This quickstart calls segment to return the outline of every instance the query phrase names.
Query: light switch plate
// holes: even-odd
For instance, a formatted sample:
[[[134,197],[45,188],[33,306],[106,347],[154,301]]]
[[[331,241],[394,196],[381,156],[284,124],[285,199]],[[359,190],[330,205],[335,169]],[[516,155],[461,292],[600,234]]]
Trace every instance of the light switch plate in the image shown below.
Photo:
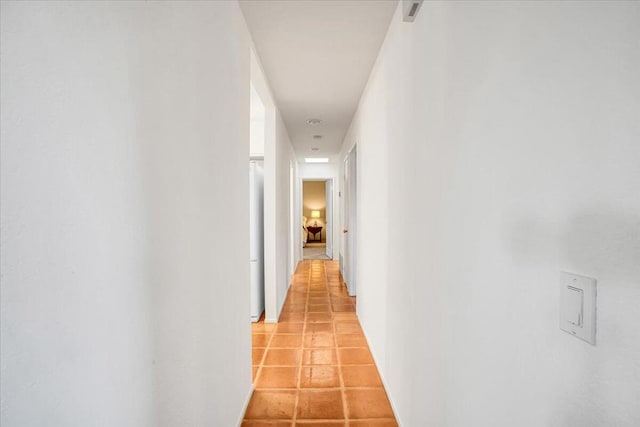
[[[560,328],[570,334],[585,341],[595,345],[596,329],[596,279],[565,272],[561,272],[560,283]]]

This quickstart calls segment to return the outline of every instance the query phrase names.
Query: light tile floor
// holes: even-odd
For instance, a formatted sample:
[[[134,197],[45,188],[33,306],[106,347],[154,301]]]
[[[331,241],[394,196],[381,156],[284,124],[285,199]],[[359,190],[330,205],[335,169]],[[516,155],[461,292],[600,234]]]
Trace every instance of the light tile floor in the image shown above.
[[[253,324],[253,373],[255,390],[246,411],[243,426],[291,426],[295,425],[328,426],[398,426],[355,312],[355,298],[349,297],[335,261],[312,260],[299,263],[278,324],[267,324],[260,322]]]

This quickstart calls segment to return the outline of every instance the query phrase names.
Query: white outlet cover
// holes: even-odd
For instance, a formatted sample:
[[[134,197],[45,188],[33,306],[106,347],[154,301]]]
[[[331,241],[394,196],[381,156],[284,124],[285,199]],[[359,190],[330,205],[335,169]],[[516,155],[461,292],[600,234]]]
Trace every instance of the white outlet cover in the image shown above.
[[[596,331],[596,299],[597,295],[596,286],[596,279],[566,272],[561,272],[560,279],[560,328],[564,331],[591,344],[595,345]]]

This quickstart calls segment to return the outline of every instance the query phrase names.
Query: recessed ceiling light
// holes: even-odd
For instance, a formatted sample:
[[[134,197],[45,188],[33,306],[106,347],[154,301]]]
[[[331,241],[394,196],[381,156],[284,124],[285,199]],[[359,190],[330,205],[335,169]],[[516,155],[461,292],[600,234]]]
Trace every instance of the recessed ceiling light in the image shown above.
[[[318,134],[317,135],[313,135],[313,139],[320,139],[324,136]]]
[[[305,159],[305,163],[328,163],[329,159],[328,158],[324,158],[314,157],[315,158],[306,157]]]
[[[319,148],[315,147],[311,148],[312,151],[319,151]]]
[[[307,124],[315,126],[316,125],[320,125],[318,124],[322,123],[322,120],[315,118],[311,118],[306,121],[307,123]]]

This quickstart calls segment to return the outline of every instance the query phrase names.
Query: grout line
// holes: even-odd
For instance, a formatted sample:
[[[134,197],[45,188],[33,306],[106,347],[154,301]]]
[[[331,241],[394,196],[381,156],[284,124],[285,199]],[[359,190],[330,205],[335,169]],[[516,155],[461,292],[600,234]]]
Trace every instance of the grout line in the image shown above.
[[[332,312],[332,322],[334,333],[334,338],[336,346],[336,357],[338,364],[338,372],[340,383],[340,389],[342,398],[343,414],[345,421],[346,426],[350,426],[348,409],[346,401],[346,395],[345,384],[342,371],[342,362],[340,354],[340,351],[338,351],[337,340],[337,327],[335,317],[334,319],[333,305],[331,306]]]
[[[307,279],[307,284],[306,286],[307,290],[306,294],[305,311],[303,318],[303,326],[301,343],[300,347],[301,347],[300,359],[298,367],[298,371],[297,386],[295,402],[294,407],[294,412],[292,418],[292,426],[295,426],[297,418],[297,414],[300,400],[300,391],[302,378],[302,364],[304,356],[304,342],[306,333],[307,317],[307,308],[309,300],[309,293],[308,291],[310,280],[311,271],[309,271],[309,275]]]

